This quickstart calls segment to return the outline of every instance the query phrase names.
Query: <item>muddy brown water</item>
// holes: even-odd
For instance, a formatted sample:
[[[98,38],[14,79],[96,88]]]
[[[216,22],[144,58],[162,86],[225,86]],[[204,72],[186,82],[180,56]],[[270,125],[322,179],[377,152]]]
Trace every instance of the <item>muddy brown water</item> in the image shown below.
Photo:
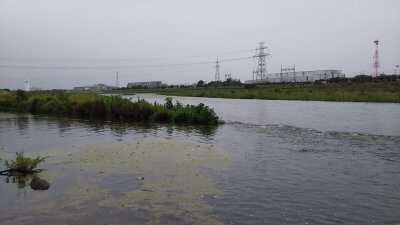
[[[216,128],[204,127],[107,122],[100,122],[0,112],[0,163],[13,158],[15,152],[22,151],[31,156],[51,156],[40,168],[47,169],[38,175],[51,183],[50,189],[46,191],[33,191],[29,186],[30,178],[0,177],[0,224],[400,224],[400,104],[392,104],[246,100],[173,97],[185,104],[195,104],[202,102],[213,107],[226,123]],[[138,97],[163,103],[164,96],[145,94]],[[134,100],[139,96],[131,96]]]

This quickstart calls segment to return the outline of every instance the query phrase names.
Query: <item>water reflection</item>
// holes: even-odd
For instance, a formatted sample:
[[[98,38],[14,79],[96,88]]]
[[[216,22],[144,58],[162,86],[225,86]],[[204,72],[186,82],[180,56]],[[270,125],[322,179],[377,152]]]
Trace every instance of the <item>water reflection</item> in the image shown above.
[[[27,128],[29,123],[30,125],[30,120],[31,118],[27,116],[21,116],[23,117],[19,117],[16,121],[16,124],[18,128],[19,132],[19,134],[26,134],[27,132]]]
[[[6,175],[3,181],[7,184],[16,184],[17,188],[20,189],[26,189],[24,188],[28,186],[30,187],[34,190],[47,190],[49,187],[42,186],[47,183],[48,185],[48,183],[45,179],[41,179],[39,175],[35,173],[36,174],[30,174],[26,175],[22,174]],[[36,181],[34,183],[34,185],[32,181]]]
[[[28,181],[32,179],[27,176],[5,176],[4,182],[8,184],[11,183],[17,184],[18,189],[20,189],[25,188],[26,184],[30,182]]]
[[[171,138],[184,135],[187,137],[197,136],[206,141],[213,140],[216,132],[220,127],[210,126],[201,126],[183,125],[165,124],[143,123],[120,121],[104,121],[88,120],[72,118],[65,118],[24,114],[13,114],[1,113],[1,120],[0,139],[9,140],[5,143],[5,147],[10,146],[16,151],[29,151],[45,147],[44,144],[52,138],[66,137],[74,139],[81,139],[84,137],[91,137],[94,142],[100,139],[104,141],[110,140],[119,141],[126,139],[130,139],[126,136],[138,135],[143,137],[152,138],[162,137],[165,138]],[[19,141],[12,135],[19,134],[19,139],[27,139],[31,140],[28,146]],[[62,139],[65,145],[69,145],[74,140]]]

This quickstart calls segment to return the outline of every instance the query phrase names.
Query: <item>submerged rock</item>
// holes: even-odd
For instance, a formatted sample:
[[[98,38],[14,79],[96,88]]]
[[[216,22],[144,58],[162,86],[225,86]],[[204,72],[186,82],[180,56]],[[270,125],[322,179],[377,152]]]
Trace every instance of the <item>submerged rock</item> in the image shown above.
[[[34,190],[48,190],[50,186],[50,185],[46,180],[35,177],[36,178],[33,178],[30,184],[31,188]]]

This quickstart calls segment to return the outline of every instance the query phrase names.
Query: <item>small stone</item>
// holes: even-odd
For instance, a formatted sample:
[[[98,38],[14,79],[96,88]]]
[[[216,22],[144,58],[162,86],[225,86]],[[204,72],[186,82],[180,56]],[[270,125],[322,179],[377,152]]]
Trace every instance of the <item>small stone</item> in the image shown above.
[[[138,177],[137,180],[144,180],[144,177]]]
[[[36,178],[33,178],[30,184],[31,188],[34,190],[48,190],[50,186],[50,185],[46,180],[35,177]]]

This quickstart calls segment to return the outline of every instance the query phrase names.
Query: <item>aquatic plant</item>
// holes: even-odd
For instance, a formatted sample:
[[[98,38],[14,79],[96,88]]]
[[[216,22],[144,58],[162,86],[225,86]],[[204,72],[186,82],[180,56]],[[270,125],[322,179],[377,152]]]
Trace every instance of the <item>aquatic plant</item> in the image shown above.
[[[44,162],[47,157],[42,157],[42,158],[39,156],[35,158],[26,157],[23,153],[18,153],[17,151],[16,155],[16,159],[10,161],[6,160],[4,164],[7,169],[7,170],[11,170],[24,173],[30,173],[34,172],[34,169],[42,162]]]

